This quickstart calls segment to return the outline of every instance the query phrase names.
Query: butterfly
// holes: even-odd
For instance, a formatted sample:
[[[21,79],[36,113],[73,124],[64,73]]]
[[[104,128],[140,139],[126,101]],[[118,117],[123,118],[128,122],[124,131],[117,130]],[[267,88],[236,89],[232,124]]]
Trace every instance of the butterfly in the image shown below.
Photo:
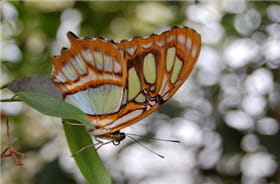
[[[124,40],[117,42],[100,37],[94,38],[79,38],[73,32],[68,32],[67,36],[71,44],[70,48],[63,48],[60,55],[52,58],[53,69],[51,78],[55,85],[60,89],[64,100],[69,103],[77,107],[85,113],[95,128],[89,132],[96,138],[108,139],[116,145],[125,138],[125,134],[119,131],[122,129],[133,124],[147,116],[156,110],[174,95],[174,94],[188,77],[198,58],[201,46],[201,36],[194,30],[187,27],[174,27],[158,35],[153,34],[146,38],[142,37],[135,37],[131,40]]]

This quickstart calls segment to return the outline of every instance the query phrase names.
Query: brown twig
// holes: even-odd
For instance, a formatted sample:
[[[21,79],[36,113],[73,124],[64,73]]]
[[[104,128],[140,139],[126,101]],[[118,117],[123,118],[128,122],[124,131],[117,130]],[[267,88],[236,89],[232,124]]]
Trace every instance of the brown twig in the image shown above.
[[[4,149],[5,150],[1,153],[0,157],[1,159],[5,157],[12,157],[15,161],[17,166],[21,166],[23,165],[21,161],[17,158],[17,155],[22,157],[26,157],[25,154],[22,153],[14,150],[11,146],[10,136],[10,132],[9,121],[8,117],[5,113],[1,112],[0,111],[0,116],[6,120],[6,125],[7,129],[6,132],[8,140],[8,147]]]

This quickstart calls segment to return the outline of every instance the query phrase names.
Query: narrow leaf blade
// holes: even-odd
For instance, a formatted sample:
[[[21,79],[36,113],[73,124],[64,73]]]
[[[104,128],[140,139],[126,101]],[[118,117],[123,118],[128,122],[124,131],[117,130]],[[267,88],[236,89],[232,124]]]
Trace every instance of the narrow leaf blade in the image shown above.
[[[74,158],[81,172],[84,176],[89,184],[111,184],[111,178],[96,151],[94,148],[88,148],[74,156]],[[90,145],[93,144],[92,140],[89,134],[86,132],[84,127],[77,126],[73,126],[64,123],[64,128],[67,141],[72,154],[76,152],[86,145]]]

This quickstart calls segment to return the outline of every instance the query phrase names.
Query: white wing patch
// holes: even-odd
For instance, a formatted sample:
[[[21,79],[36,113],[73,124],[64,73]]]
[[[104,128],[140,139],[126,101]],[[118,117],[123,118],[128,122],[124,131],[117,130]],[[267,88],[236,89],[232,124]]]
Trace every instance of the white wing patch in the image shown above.
[[[66,101],[75,106],[79,108],[85,113],[91,115],[98,115],[109,114],[117,112],[120,108],[123,96],[123,88],[119,86],[113,85],[101,85],[101,86],[94,88],[89,88],[83,91],[79,91],[73,94],[70,94],[66,96],[65,101]]]
[[[131,57],[132,56],[136,53],[135,52],[137,47],[135,46],[133,47],[127,48],[127,51]]]

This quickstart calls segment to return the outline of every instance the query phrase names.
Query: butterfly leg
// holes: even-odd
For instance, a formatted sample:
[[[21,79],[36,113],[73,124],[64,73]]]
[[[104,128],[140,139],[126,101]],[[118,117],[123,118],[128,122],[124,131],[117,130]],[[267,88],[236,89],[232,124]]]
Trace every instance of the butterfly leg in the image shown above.
[[[98,145],[98,144],[100,145],[96,147],[96,151],[97,150],[103,146],[107,144],[112,143],[112,140],[105,142],[97,143],[94,145]]]
[[[74,126],[87,126],[85,124],[79,123],[74,123],[62,121],[62,123]]]
[[[93,147],[96,145],[94,144],[89,144],[91,145],[87,145],[83,147],[79,150],[73,153],[71,156],[72,157],[76,156],[78,154],[88,148]]]
[[[95,140],[98,142],[94,144],[90,144],[83,147],[82,148],[71,155],[73,157],[75,156],[86,149],[97,146],[96,149],[97,150],[103,146],[104,145],[108,144],[112,142],[112,140],[105,142],[104,142],[99,139],[95,138]]]

